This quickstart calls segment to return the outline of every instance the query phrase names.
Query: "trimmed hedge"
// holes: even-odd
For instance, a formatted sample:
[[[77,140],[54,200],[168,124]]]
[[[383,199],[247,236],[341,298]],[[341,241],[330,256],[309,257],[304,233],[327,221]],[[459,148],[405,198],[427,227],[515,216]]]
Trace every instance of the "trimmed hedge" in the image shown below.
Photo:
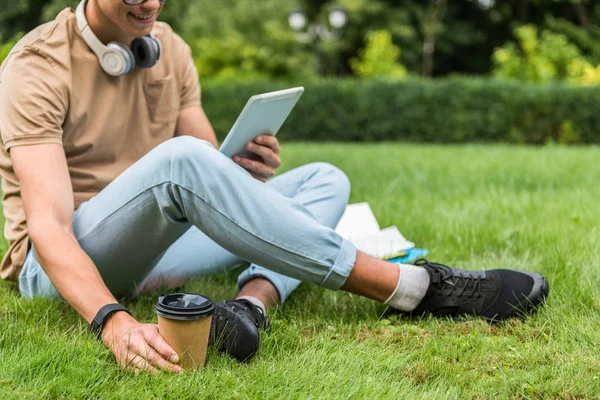
[[[563,85],[537,85],[488,79],[450,78],[430,81],[418,80],[399,81],[329,80],[305,84],[306,91],[279,133],[284,140],[341,141],[405,141],[451,143],[478,142],[498,142],[539,144],[551,141],[562,143],[600,143],[600,90],[596,88],[575,87]],[[249,97],[254,94],[287,88],[295,85],[276,83],[259,83],[237,84],[212,82],[203,84],[203,105],[221,141],[230,129]]]

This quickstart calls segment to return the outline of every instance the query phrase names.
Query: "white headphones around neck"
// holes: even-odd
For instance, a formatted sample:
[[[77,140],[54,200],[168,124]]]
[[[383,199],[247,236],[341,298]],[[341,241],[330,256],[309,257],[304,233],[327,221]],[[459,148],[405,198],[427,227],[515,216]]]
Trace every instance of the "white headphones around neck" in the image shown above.
[[[104,45],[94,34],[88,24],[85,14],[85,6],[88,0],[82,0],[76,10],[77,25],[85,41],[97,57],[103,70],[110,75],[114,76],[118,76],[130,73],[136,67],[145,68],[149,68],[155,65],[160,58],[162,50],[161,42],[152,34],[134,39],[130,48],[124,44],[114,41]]]

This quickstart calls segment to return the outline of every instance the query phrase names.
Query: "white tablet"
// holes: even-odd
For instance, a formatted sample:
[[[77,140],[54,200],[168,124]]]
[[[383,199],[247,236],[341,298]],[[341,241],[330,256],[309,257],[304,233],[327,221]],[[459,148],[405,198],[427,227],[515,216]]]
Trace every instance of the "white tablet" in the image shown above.
[[[252,154],[247,151],[245,147],[248,142],[252,141],[256,137],[262,134],[268,133],[276,135],[304,91],[303,86],[289,89],[257,95],[251,97],[244,108],[226,137],[219,150],[224,154],[231,157],[237,154],[245,156]]]

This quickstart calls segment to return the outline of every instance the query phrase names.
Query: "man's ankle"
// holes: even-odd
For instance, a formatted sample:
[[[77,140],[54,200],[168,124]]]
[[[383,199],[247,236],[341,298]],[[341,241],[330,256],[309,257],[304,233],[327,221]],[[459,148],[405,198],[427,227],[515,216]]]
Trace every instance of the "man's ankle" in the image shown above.
[[[262,278],[254,278],[243,285],[236,299],[246,298],[249,301],[257,305],[252,299],[255,299],[263,305],[264,311],[279,304],[280,298],[277,290],[273,284],[268,279]]]
[[[400,277],[396,288],[393,294],[384,302],[393,308],[402,311],[409,312],[413,310],[418,306],[425,296],[429,287],[430,281],[430,277],[428,273],[424,268],[417,266],[405,264],[398,264],[400,271]]]
[[[397,264],[392,263],[374,258],[358,251],[355,265],[349,276],[341,289],[353,293],[379,301],[384,303],[394,293],[400,278],[400,273]]]
[[[239,296],[235,299],[238,300],[245,300],[251,303],[261,309],[263,315],[266,315],[267,311],[265,304],[259,299],[253,296]]]

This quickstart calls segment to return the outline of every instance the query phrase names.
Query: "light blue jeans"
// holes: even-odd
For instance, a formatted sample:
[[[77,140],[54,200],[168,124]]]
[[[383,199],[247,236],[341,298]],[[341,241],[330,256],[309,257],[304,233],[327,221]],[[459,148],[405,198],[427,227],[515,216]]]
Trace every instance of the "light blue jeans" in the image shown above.
[[[252,263],[238,278],[239,287],[253,278],[262,277],[272,282],[277,289],[282,302],[303,281],[336,290],[343,286],[354,265],[357,248],[331,230],[337,225],[348,201],[350,188],[348,179],[340,170],[326,163],[314,163],[290,171],[263,183],[253,178],[249,173],[216,150],[207,142],[187,136],[167,140],[155,148],[125,171],[99,193],[76,210],[73,219],[74,234],[81,247],[92,259],[109,290],[118,298],[132,296],[164,286],[176,287],[193,277],[213,274],[244,262]],[[20,292],[27,297],[61,297],[36,259],[35,249],[32,244],[19,279]]]

